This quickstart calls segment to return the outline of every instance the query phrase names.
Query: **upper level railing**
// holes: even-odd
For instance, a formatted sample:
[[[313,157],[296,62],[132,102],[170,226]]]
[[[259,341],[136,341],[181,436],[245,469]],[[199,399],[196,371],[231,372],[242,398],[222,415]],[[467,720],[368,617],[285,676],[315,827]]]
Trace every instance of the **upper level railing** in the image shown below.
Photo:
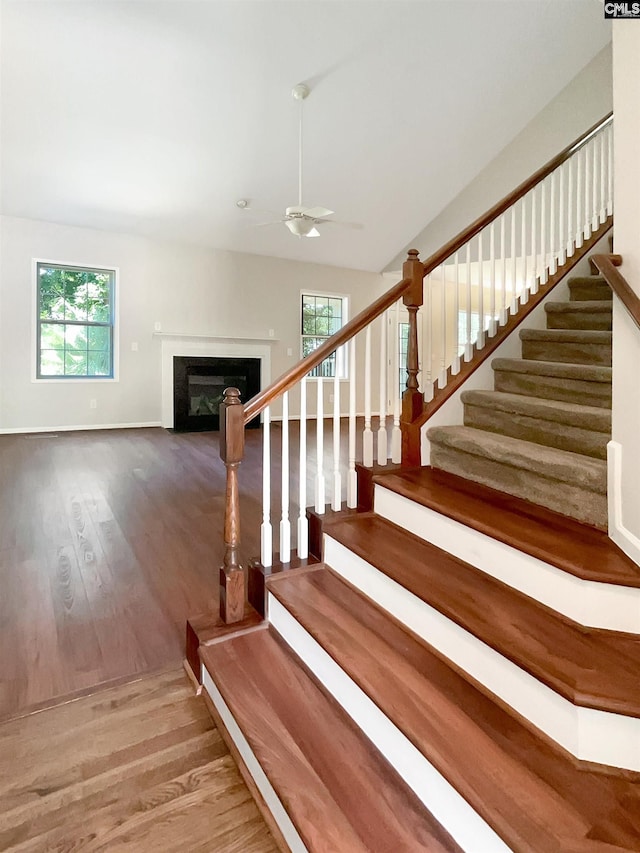
[[[259,414],[263,415],[263,518],[261,528],[261,563],[270,567],[276,538],[280,562],[289,563],[294,542],[301,560],[308,556],[307,493],[312,494],[315,511],[323,514],[327,503],[335,510],[357,506],[356,458],[360,455],[365,466],[398,462],[420,465],[420,428],[426,404],[468,363],[497,338],[525,302],[580,253],[581,246],[610,225],[613,208],[612,151],[612,115],[608,116],[588,131],[423,263],[414,249],[410,251],[399,282],[304,359],[243,405],[236,389],[227,389],[221,409],[221,456],[227,468],[227,496],[225,514],[225,554],[221,575],[221,616],[228,623],[242,618],[244,607],[244,577],[239,558],[240,517],[237,472],[244,453],[244,426]],[[275,530],[271,520],[271,437],[272,407],[278,402],[281,408],[280,520]],[[290,496],[290,432],[295,428],[298,434],[297,496]],[[310,377],[310,372],[339,349],[343,357],[333,360],[335,376]],[[325,410],[332,419],[330,450],[325,447]],[[314,447],[308,445],[308,432],[315,423]],[[347,368],[340,377],[338,361]],[[398,378],[405,373],[404,391]],[[308,459],[314,464],[307,477]],[[296,514],[292,528],[291,506]],[[308,395],[309,383],[316,393]]]

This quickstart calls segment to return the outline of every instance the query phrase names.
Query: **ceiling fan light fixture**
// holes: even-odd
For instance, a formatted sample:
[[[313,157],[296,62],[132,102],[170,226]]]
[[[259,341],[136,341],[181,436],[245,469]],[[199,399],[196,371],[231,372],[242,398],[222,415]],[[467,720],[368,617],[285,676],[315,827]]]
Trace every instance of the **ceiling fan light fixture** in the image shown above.
[[[285,223],[290,232],[299,237],[310,236],[310,232],[315,229],[315,223],[313,220],[300,217],[296,218],[288,219]]]

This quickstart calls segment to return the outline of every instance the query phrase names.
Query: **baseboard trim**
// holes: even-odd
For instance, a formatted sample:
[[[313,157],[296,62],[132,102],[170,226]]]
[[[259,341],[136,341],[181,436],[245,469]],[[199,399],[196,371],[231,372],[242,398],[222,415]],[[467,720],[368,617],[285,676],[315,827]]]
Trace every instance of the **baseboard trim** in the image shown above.
[[[622,459],[623,449],[621,443],[611,440],[607,446],[608,480],[608,508],[609,536],[622,551],[636,563],[640,566],[640,539],[624,526],[623,519],[622,496]]]
[[[0,434],[31,434],[65,432],[99,430],[131,429],[136,428],[154,428],[162,426],[160,421],[153,421],[151,422],[140,422],[107,424],[73,425],[38,427],[0,428]]]

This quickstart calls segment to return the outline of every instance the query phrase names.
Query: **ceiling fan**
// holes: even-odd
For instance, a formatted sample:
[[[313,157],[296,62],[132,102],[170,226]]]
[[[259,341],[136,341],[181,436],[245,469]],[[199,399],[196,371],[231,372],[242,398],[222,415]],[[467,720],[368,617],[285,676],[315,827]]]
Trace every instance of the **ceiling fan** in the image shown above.
[[[304,207],[302,200],[303,166],[303,135],[302,104],[310,93],[309,87],[302,83],[295,86],[292,90],[292,97],[300,103],[299,125],[298,168],[298,205],[286,207],[284,216],[274,211],[257,211],[249,206],[249,202],[245,199],[239,199],[235,204],[240,208],[274,215],[279,218],[262,223],[256,223],[255,227],[284,223],[291,233],[298,237],[317,237],[321,235],[317,226],[327,223],[344,227],[360,229],[362,224],[341,222],[329,218],[335,212],[322,206]]]

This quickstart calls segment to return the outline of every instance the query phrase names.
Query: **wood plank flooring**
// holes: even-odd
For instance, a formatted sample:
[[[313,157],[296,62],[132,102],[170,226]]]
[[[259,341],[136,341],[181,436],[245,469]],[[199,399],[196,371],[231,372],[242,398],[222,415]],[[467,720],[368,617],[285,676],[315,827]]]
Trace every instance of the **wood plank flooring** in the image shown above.
[[[0,436],[0,719],[103,685],[178,665],[183,657],[186,618],[218,608],[218,568],[221,563],[225,475],[218,448],[218,433],[176,433],[153,428]],[[261,519],[261,430],[248,430],[245,459],[239,473],[242,512],[241,551],[244,562],[259,553],[259,530]],[[273,476],[273,518],[279,519],[279,425],[274,424],[272,440]],[[291,518],[297,517],[297,429],[291,424]],[[325,425],[327,475],[332,464],[331,430]],[[307,467],[313,471],[315,445],[310,424]],[[276,549],[278,527],[273,524]]]
[[[208,712],[180,669],[134,682],[0,724],[0,850],[10,853],[69,853],[73,851],[139,853],[150,851],[190,853],[275,853],[278,849]]]

